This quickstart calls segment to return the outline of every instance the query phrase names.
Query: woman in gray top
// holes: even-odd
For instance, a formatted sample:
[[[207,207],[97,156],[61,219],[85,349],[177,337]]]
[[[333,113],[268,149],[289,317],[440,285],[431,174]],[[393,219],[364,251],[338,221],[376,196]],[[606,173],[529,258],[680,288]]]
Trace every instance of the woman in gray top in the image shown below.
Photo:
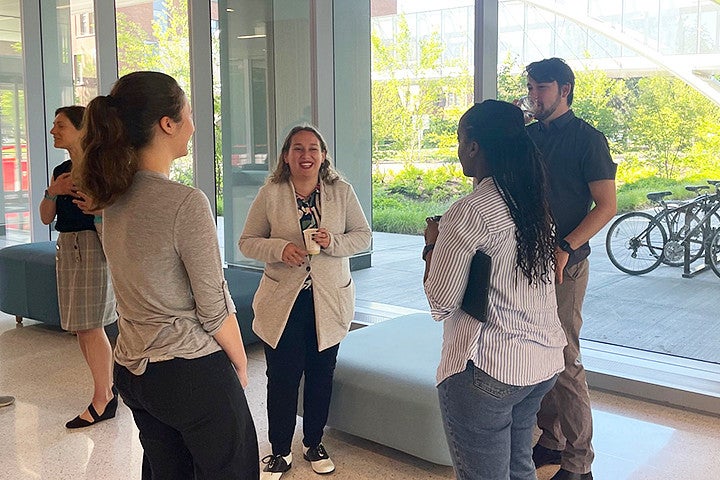
[[[87,106],[83,143],[84,159],[74,171],[83,194],[92,199],[94,209],[104,209],[103,241],[116,293],[119,316],[119,335],[115,352],[114,383],[134,416],[144,450],[143,478],[253,479],[259,477],[257,437],[243,390],[247,383],[247,361],[232,301],[224,278],[214,222],[207,198],[200,190],[168,180],[171,161],[187,154],[187,143],[194,130],[190,107],[183,91],[172,77],[156,72],[134,72],[119,79],[108,96],[98,96]]]

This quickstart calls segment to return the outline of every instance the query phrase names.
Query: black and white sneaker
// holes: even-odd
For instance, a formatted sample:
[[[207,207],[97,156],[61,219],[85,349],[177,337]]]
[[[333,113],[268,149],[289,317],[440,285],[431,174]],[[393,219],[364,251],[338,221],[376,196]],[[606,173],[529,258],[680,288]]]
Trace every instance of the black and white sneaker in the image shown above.
[[[261,480],[279,480],[283,473],[287,472],[292,467],[292,453],[290,453],[286,456],[278,455],[266,455],[261,461],[265,466],[262,471],[260,477]]]
[[[309,448],[303,445],[303,455],[304,459],[310,462],[315,473],[322,474],[327,474],[331,473],[335,470],[335,466],[324,447],[322,443],[317,446],[312,448]]]

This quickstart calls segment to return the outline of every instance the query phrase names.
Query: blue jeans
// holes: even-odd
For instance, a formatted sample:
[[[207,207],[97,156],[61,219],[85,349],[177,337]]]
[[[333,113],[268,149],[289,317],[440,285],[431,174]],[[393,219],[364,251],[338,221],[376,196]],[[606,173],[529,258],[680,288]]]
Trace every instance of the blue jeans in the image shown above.
[[[458,480],[536,480],[536,475],[532,457],[533,430],[542,398],[554,385],[557,376],[538,384],[524,387],[507,385],[496,380],[469,361],[465,370],[445,379],[438,387],[442,417],[452,459]]]

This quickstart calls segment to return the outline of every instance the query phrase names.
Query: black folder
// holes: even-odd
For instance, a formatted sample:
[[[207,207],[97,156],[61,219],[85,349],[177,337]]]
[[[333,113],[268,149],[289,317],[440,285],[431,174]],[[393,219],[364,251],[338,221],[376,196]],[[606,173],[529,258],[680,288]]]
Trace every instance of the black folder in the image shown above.
[[[491,257],[481,251],[477,251],[472,259],[469,273],[467,286],[464,295],[461,306],[464,311],[481,322],[487,321],[488,302],[489,303],[488,297],[490,284],[491,264]]]

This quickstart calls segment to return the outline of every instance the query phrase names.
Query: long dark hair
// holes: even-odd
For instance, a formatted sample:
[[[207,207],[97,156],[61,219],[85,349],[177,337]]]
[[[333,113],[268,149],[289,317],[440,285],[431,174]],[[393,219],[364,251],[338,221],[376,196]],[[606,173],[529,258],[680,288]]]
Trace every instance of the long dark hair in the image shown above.
[[[331,165],[331,159],[328,153],[327,144],[323,137],[317,128],[307,124],[294,126],[285,138],[279,157],[277,166],[268,179],[268,183],[284,183],[290,180],[291,174],[289,166],[284,160],[290,149],[293,136],[298,133],[304,131],[310,132],[316,136],[320,144],[321,152],[325,154],[325,159],[320,167],[319,174],[320,180],[326,184],[333,184],[341,177]]]
[[[55,110],[55,116],[62,114],[68,118],[75,128],[75,129],[79,130],[82,128],[82,124],[85,107],[77,105],[69,106],[60,107]]]
[[[487,100],[470,108],[461,118],[458,128],[463,128],[468,141],[475,141],[481,150],[487,168],[508,208],[516,226],[517,255],[516,266],[531,284],[539,281],[547,283],[553,281],[553,272],[555,265],[555,231],[547,196],[547,175],[539,151],[525,130],[523,113],[519,108],[509,103],[492,100]]]
[[[86,108],[84,119],[84,135],[82,141],[83,158],[78,167],[73,169],[75,180],[86,194],[93,198],[95,208],[100,209],[110,205],[130,187],[138,167],[138,151],[149,144],[153,138],[155,125],[165,116],[180,122],[186,99],[185,93],[173,78],[160,72],[142,71],[125,75],[114,84],[110,95],[95,97]]]

